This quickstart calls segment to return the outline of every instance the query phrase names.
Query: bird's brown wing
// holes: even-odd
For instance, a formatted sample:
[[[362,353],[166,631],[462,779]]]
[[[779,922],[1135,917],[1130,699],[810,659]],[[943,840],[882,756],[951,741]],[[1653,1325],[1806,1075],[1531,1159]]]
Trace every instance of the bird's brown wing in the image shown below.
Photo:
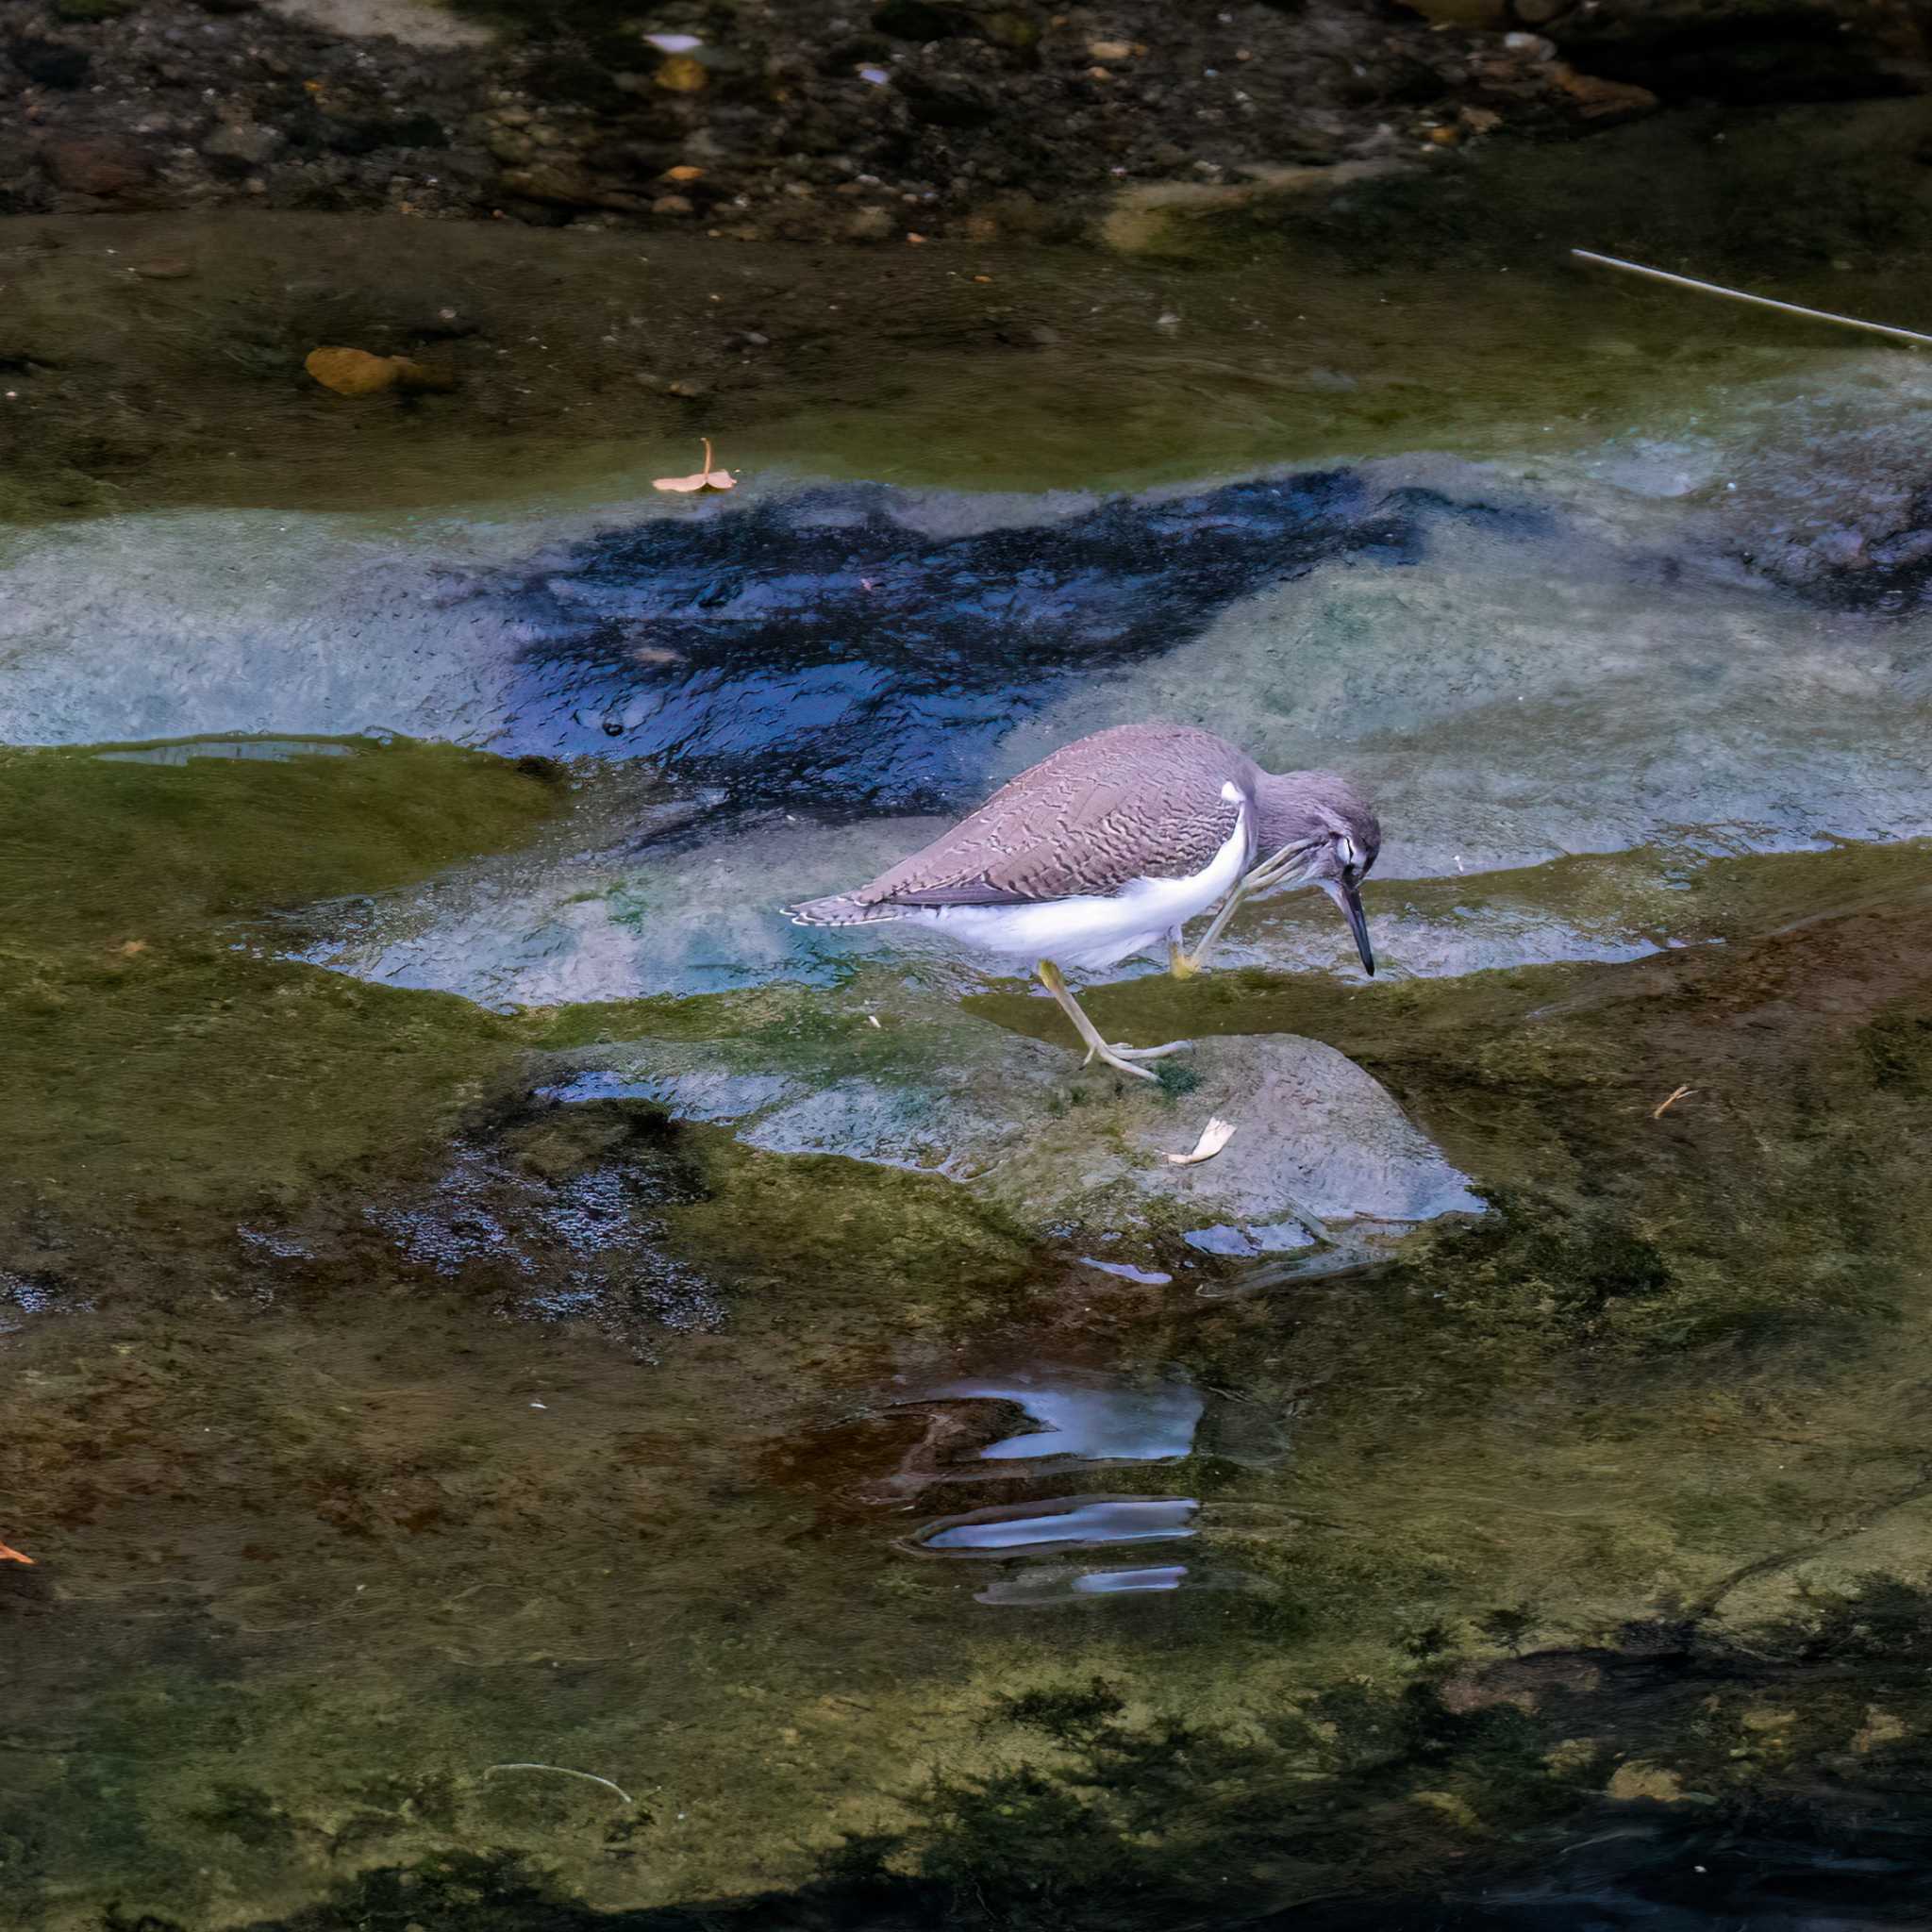
[[[1186,727],[1133,725],[1104,732],[1063,748],[1013,780],[984,806],[931,844],[848,896],[862,906],[913,908],[1016,905],[1071,896],[1113,894],[1138,876],[1180,877],[1203,872],[1237,828],[1252,788],[1249,762],[1238,749],[1208,734]],[[1242,793],[1239,801],[1224,794],[1231,780]]]

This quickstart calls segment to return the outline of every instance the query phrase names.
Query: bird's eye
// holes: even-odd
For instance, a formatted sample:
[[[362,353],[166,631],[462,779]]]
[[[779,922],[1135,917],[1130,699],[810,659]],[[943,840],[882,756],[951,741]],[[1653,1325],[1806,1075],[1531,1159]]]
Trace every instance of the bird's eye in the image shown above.
[[[1341,835],[1338,841],[1338,851],[1344,869],[1354,869],[1357,861],[1357,850],[1352,839],[1346,835]]]

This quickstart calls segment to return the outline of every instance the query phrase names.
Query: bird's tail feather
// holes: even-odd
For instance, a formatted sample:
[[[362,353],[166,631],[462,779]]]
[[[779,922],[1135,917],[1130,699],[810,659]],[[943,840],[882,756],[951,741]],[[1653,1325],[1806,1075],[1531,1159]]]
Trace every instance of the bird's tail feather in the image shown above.
[[[896,921],[906,916],[902,908],[889,905],[868,904],[850,894],[838,894],[801,903],[786,908],[793,924],[803,926],[849,926]]]

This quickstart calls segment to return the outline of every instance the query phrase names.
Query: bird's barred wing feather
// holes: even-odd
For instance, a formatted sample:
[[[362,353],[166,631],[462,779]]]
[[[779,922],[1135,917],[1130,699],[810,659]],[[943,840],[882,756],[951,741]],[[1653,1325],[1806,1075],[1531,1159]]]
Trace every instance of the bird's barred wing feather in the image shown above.
[[[1249,794],[1244,756],[1208,734],[1179,727],[1124,727],[1069,746],[1027,771],[939,840],[846,897],[863,907],[908,908],[1017,905],[1072,896],[1112,894],[1139,876],[1183,877],[1205,871],[1241,824]]]

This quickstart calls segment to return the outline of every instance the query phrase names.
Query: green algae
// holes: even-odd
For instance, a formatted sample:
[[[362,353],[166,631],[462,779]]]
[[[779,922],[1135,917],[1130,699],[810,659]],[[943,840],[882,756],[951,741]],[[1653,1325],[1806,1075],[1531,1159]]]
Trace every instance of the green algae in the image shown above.
[[[671,1217],[678,1249],[739,1286],[784,1305],[799,1281],[815,1284],[809,1301],[791,1317],[802,1330],[842,1339],[876,1325],[881,1309],[891,1309],[894,1325],[908,1339],[954,1335],[1008,1315],[1025,1299],[1039,1243],[1018,1222],[973,1203],[947,1179],[890,1172],[882,1175],[837,1156],[775,1158],[749,1152],[722,1131],[712,1130],[706,1167],[709,1198]]]
[[[126,747],[0,751],[0,805],[10,824],[0,918],[62,942],[149,929],[192,929],[246,914],[408,883],[475,852],[520,843],[557,808],[557,791],[537,772],[446,745],[332,740],[291,741],[286,757],[224,756],[251,741],[210,741],[208,756],[197,756],[193,740],[169,749],[181,762],[134,757]],[[257,741],[274,754],[283,741]]]
[[[522,842],[558,808],[557,787],[505,761],[441,746],[323,744],[283,759],[203,756],[165,764],[69,750],[0,752],[0,794],[10,829],[0,874],[0,1062],[10,1102],[0,1136],[8,1192],[80,1218],[274,1196],[420,1141],[507,1051],[508,1029],[461,1001],[363,987],[275,956],[293,934],[261,923],[316,899],[393,888],[476,851]]]

